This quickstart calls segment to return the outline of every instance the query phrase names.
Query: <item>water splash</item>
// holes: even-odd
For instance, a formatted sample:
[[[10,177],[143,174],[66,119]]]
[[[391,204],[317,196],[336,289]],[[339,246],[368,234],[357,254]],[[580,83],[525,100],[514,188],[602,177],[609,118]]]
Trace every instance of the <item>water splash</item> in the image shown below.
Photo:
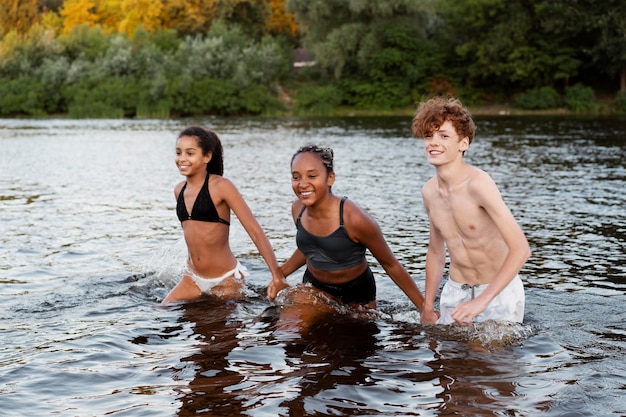
[[[275,298],[275,302],[278,307],[285,308],[300,305],[308,305],[321,310],[329,312],[334,312],[342,314],[349,314],[352,310],[350,307],[342,303],[325,293],[308,284],[303,284],[286,288],[280,291]]]
[[[144,264],[141,268],[144,273],[152,278],[156,284],[167,287],[171,287],[176,284],[182,275],[185,266],[186,250],[186,245],[184,239],[182,238],[169,245],[161,245]]]
[[[445,339],[460,340],[466,342],[471,346],[491,350],[498,350],[508,346],[519,345],[533,335],[537,333],[537,329],[533,325],[513,322],[492,320],[488,320],[481,322],[476,322],[466,327],[457,324],[429,326],[430,333],[436,333],[441,338]]]

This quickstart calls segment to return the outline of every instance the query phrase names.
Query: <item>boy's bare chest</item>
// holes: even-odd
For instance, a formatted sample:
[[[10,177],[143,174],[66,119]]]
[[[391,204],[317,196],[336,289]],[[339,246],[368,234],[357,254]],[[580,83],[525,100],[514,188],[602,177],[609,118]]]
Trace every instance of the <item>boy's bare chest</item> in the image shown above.
[[[482,208],[470,199],[466,198],[452,197],[448,198],[438,198],[431,202],[430,209],[430,219],[434,226],[441,231],[444,236],[456,235],[460,233],[468,237],[480,233],[481,227],[486,219],[486,213]]]

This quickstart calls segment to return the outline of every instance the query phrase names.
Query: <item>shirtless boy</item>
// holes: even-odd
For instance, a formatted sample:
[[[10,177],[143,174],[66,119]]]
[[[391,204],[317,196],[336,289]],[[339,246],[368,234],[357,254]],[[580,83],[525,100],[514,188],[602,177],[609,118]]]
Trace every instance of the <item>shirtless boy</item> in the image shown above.
[[[475,126],[470,114],[458,100],[437,97],[420,104],[412,123],[412,131],[415,137],[423,139],[428,162],[436,168],[436,174],[422,187],[422,197],[430,224],[429,243],[426,258],[425,299],[421,315],[422,324],[444,324],[457,323],[468,327],[473,321],[498,320],[523,322],[525,303],[524,288],[518,273],[530,255],[530,249],[526,237],[503,200],[494,180],[485,172],[465,162],[463,156],[474,138]],[[446,260],[446,249],[449,256],[449,277],[442,290],[440,297],[440,318],[434,310],[434,303],[444,272]]]

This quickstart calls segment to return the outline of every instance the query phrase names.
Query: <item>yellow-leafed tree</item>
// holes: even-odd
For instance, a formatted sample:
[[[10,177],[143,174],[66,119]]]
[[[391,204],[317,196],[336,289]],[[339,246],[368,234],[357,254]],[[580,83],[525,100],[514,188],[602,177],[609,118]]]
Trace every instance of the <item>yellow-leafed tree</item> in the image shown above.
[[[13,30],[15,30],[21,34],[27,33],[31,26],[39,21],[38,8],[38,0],[2,0],[0,3],[0,36],[2,36]]]
[[[286,10],[286,0],[269,0],[271,12],[266,27],[267,33],[274,35],[285,33],[293,37],[297,34],[298,27],[293,15]]]
[[[180,34],[206,33],[209,29],[217,13],[218,5],[218,0],[166,0],[164,3],[164,27],[170,29],[174,29]]]
[[[118,31],[125,34],[129,37],[132,37],[139,26],[149,32],[154,32],[163,27],[163,13],[164,9],[162,1],[146,0],[122,0],[121,7],[123,18],[119,25]]]
[[[98,22],[99,19],[96,13],[96,3],[92,0],[66,0],[60,10],[60,14],[63,19],[62,32],[65,34],[70,33],[75,26],[86,24],[90,26],[95,26]]]
[[[123,0],[97,0],[97,7],[98,21],[102,28],[106,32],[116,32],[119,30],[119,26],[124,17],[122,10],[122,4]]]

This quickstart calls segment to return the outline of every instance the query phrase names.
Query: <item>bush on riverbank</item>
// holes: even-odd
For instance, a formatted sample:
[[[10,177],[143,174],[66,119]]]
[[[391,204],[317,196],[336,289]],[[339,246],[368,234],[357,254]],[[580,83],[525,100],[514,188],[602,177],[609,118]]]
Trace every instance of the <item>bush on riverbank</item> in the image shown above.
[[[614,101],[614,106],[617,112],[622,113],[626,113],[626,93],[618,93]]]
[[[579,113],[584,112],[590,112],[596,110],[599,106],[596,100],[594,90],[590,87],[579,84],[570,87],[566,87],[563,95],[561,95],[553,88],[548,86],[529,90],[516,96],[513,101],[514,107],[524,110],[548,110],[563,107],[573,112]]]
[[[98,28],[79,26],[66,36],[55,38],[40,27],[32,28],[28,41],[13,49],[0,63],[0,115],[17,115],[40,116],[54,114],[67,114],[71,117],[161,117],[212,114],[226,116],[244,114],[271,114],[281,109],[281,105],[272,90],[279,78],[290,69],[290,62],[279,42],[269,37],[253,43],[237,29],[215,24],[206,36],[190,36],[180,39],[171,31],[160,31],[153,34],[143,31],[137,32],[132,40],[119,35],[107,35]]]

